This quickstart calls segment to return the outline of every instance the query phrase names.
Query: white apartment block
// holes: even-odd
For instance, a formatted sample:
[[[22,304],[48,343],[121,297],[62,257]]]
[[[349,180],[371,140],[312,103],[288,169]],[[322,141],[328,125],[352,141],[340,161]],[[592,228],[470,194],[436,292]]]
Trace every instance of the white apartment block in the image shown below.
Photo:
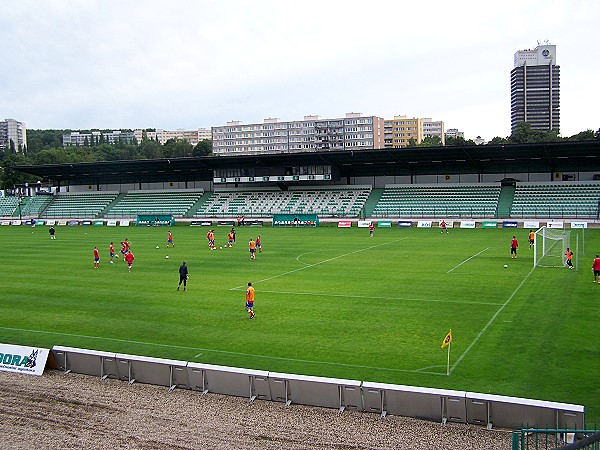
[[[444,125],[443,121],[434,121],[430,118],[422,118],[423,134],[423,138],[436,136],[440,138],[441,142],[441,146],[445,144],[445,138]]]
[[[134,136],[132,132],[127,132],[116,130],[115,131],[109,132],[92,131],[91,133],[87,133],[73,132],[69,134],[64,134],[62,137],[63,143],[63,147],[72,146],[97,145],[102,142],[102,143],[115,144],[120,142],[127,143],[134,143]]]
[[[312,151],[339,151],[351,149],[376,149],[384,147],[384,119],[373,116],[367,116],[363,117],[361,113],[347,113],[344,118],[328,119],[322,119],[318,116],[304,116],[304,120],[280,122],[277,118],[264,119],[263,123],[243,124],[238,121],[232,121],[223,126],[212,127],[213,155],[239,155],[273,153],[286,153]]]
[[[147,139],[155,140],[164,145],[169,139],[182,140],[187,140],[193,147],[203,140],[211,140],[211,130],[204,128],[199,128],[196,130],[187,130],[179,129],[172,131],[157,129],[154,131],[144,131],[140,129],[134,131],[134,135],[138,143],[141,142],[144,134],[145,133]]]
[[[189,131],[181,129],[173,131],[158,129],[154,131],[146,131],[139,129],[132,131],[117,131],[107,132],[93,131],[89,133],[72,132],[72,133],[63,135],[63,146],[82,146],[87,144],[103,142],[113,144],[121,142],[130,143],[140,143],[144,136],[148,139],[155,140],[164,145],[169,139],[182,140],[186,140],[193,146],[197,145],[199,141],[206,139],[211,139],[211,130],[204,128]]]
[[[460,131],[456,128],[451,128],[447,130],[446,130],[445,134],[446,138],[464,138],[464,132]]]
[[[17,121],[13,119],[0,120],[0,149],[9,149],[11,146],[11,142],[13,143],[15,152],[21,152],[26,146],[27,141],[26,136],[26,127],[25,123]]]

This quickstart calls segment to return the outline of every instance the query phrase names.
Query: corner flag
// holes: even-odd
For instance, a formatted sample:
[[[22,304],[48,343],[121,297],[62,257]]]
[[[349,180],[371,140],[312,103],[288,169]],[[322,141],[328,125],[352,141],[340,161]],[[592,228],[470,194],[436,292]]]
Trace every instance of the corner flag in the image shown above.
[[[451,328],[450,330],[444,339],[442,345],[441,344],[441,349],[443,349],[447,346],[452,342],[452,333]]]

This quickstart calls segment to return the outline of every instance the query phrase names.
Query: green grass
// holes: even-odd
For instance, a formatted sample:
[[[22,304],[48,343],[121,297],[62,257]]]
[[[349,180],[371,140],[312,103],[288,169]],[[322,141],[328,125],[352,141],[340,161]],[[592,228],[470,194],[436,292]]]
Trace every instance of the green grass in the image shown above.
[[[586,405],[588,422],[600,416],[599,286],[592,282],[591,263],[600,246],[600,231],[586,230],[585,239],[586,256],[579,254],[580,270],[532,269],[532,252],[526,248],[527,230],[517,230],[521,245],[517,261],[509,258],[509,245],[514,229],[454,230],[445,235],[434,229],[375,229],[375,238],[368,238],[368,229],[324,227],[313,229],[237,228],[237,244],[231,249],[208,251],[204,228],[183,226],[172,227],[176,248],[166,249],[166,228],[57,227],[57,239],[50,242],[47,227],[0,227],[0,270],[2,274],[0,305],[0,342],[49,347],[59,345],[282,372],[473,391]],[[130,274],[121,259],[108,264],[108,244],[113,240],[118,249],[122,239],[129,238],[136,258]],[[250,280],[256,288],[255,319],[250,321],[244,309],[245,286]],[[189,292],[176,291],[179,264],[186,259],[190,270]],[[247,241],[258,233],[262,235],[264,251],[249,262]],[[450,327],[453,333],[450,376],[446,375],[447,352],[439,348]],[[101,251],[101,269],[93,269],[92,249],[96,244]],[[226,227],[216,228],[217,245],[225,243]]]

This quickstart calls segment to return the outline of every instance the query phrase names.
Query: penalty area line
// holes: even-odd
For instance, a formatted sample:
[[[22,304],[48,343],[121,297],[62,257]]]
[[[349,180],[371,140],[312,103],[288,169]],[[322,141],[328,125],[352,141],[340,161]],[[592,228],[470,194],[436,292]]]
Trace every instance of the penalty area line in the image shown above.
[[[484,252],[490,249],[489,248],[489,247],[485,249],[470,257],[465,260],[448,271],[446,272],[449,273],[450,273],[470,260],[474,258]]]
[[[267,281],[297,272],[320,265],[329,262],[348,256],[375,248],[387,245],[398,242],[403,240],[408,239],[408,237],[404,237],[399,239],[383,243],[360,249],[340,255],[330,258],[321,261],[316,263],[311,264],[307,264],[306,266],[295,269],[272,276],[255,282],[258,283]],[[239,290],[246,287],[243,286],[238,286],[228,289],[232,291]]]
[[[446,376],[446,373],[430,372],[425,370],[436,366],[431,366],[418,369],[400,369],[340,363],[321,361],[316,361],[300,359],[260,355],[229,351],[190,347],[128,340],[114,338],[93,336],[82,335],[67,333],[16,328],[0,327],[1,330],[24,332],[53,335],[91,339],[124,343],[137,344],[157,347],[182,349],[187,350],[201,351],[201,353],[196,354],[195,359],[205,353],[211,353],[224,354],[247,357],[281,361],[296,362],[307,364],[323,365],[352,368],[393,372],[414,373],[421,373]]]

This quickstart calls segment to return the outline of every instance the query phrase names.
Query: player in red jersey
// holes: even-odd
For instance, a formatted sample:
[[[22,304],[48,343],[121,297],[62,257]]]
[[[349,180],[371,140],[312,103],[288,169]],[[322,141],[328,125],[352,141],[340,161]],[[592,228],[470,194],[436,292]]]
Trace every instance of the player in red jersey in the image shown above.
[[[131,271],[132,265],[133,262],[135,257],[134,256],[132,252],[128,252],[125,257],[125,261],[127,262],[128,266],[128,271]]]
[[[111,242],[109,248],[109,250],[110,264],[114,264],[113,259],[115,256],[114,244],[115,243]],[[118,259],[118,256],[117,257]]]
[[[511,243],[511,259],[516,259],[517,257],[518,241],[516,237],[517,236],[513,236]]]
[[[374,224],[371,222],[369,225],[369,236],[372,237],[373,237],[374,233]]]
[[[167,248],[169,247],[169,244],[171,244],[173,248],[174,246],[173,239],[171,231],[169,229],[168,233],[168,237]]]
[[[596,258],[594,259],[592,268],[594,275],[594,283],[599,283],[600,285],[600,255],[596,254]]]
[[[260,254],[262,251],[261,236],[259,235],[258,234],[255,242],[256,244],[256,248]]]
[[[97,248],[98,247],[94,247],[93,253],[94,255],[94,268],[99,268],[99,263],[100,259],[99,252]]]

